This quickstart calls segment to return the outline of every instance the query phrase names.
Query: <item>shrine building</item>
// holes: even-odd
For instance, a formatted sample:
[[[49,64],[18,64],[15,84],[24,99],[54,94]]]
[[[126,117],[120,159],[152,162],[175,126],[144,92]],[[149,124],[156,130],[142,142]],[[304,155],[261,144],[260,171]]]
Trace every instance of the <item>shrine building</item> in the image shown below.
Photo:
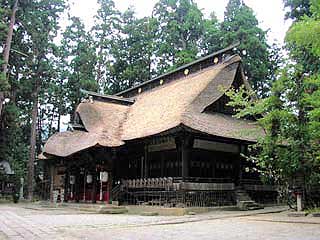
[[[242,156],[248,152],[248,146],[255,143],[264,133],[254,120],[234,118],[234,108],[227,105],[229,100],[224,91],[231,88],[238,89],[241,85],[251,88],[244,74],[241,58],[234,53],[234,45],[224,49],[114,95],[106,95],[85,91],[86,97],[76,108],[71,126],[68,131],[56,133],[49,138],[44,147],[41,155],[45,166],[45,177],[50,183],[51,200],[74,202],[106,202],[117,201],[121,204],[155,204],[168,207],[183,206],[212,206],[235,205],[244,200],[263,204],[276,202],[277,192],[274,186],[263,184],[258,173],[252,170],[254,165]]]

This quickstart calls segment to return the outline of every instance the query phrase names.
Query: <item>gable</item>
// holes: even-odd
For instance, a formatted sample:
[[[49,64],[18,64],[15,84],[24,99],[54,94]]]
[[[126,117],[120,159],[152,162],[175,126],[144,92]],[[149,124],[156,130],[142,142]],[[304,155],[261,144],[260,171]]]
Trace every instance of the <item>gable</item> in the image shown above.
[[[220,98],[211,104],[207,106],[204,110],[204,112],[214,112],[221,113],[229,115],[233,115],[235,113],[234,108],[235,107],[229,106],[227,105],[230,100],[230,98],[224,93]],[[228,89],[232,88],[237,89],[239,89],[242,84],[243,86],[244,82],[243,77],[241,73],[241,65],[239,65],[235,76],[233,81],[231,85]],[[221,91],[223,91],[222,88]]]
[[[222,97],[224,93],[221,89],[229,89],[234,81],[237,71],[239,67],[241,58],[238,56],[234,56],[229,59],[224,63],[224,67],[219,72],[207,85],[199,94],[194,100],[188,110],[189,111],[204,112],[206,108],[214,103]]]

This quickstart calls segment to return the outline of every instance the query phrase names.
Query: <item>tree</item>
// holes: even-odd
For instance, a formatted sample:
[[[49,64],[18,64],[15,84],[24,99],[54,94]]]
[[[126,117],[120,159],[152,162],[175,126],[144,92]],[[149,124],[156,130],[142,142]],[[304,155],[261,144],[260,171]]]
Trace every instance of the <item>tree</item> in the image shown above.
[[[303,85],[304,91],[300,94],[306,109],[309,126],[310,140],[314,155],[313,156],[316,160],[320,160],[320,153],[319,142],[320,132],[319,128],[320,116],[320,68],[309,68],[304,65],[304,61],[300,66],[301,74],[305,74]],[[303,48],[307,55],[319,60],[320,56],[320,2],[316,0],[312,0],[310,7],[311,14],[303,16],[300,21],[295,22],[288,31],[286,37],[286,41],[289,45],[294,46],[300,49]],[[296,54],[294,50],[292,54]]]
[[[134,9],[128,8],[121,16],[122,21],[117,27],[118,34],[114,36],[111,47],[110,52],[113,59],[109,65],[110,71],[110,82],[108,86],[109,91],[113,93],[121,91],[131,87],[137,84],[150,79],[152,74],[152,58],[154,47],[154,43],[153,39],[155,30],[154,19],[147,17],[140,19],[136,19]]]
[[[311,27],[309,33],[300,28],[300,30],[306,34],[308,34],[304,36],[300,35],[300,39],[305,38],[308,42],[307,37],[316,37],[318,33],[319,29],[318,30],[316,22],[312,22],[311,17],[313,14],[311,10],[311,0],[285,0],[284,3],[288,10],[286,17],[291,19],[295,22],[298,22],[307,18],[309,22],[308,24],[313,24],[312,30]],[[291,58],[298,62],[302,65],[306,72],[316,72],[320,67],[320,59],[307,49],[309,47],[304,44],[296,44],[296,41],[286,41],[286,48],[290,53]]]
[[[28,2],[25,6],[21,19],[25,39],[24,40],[28,46],[28,52],[27,65],[28,72],[23,76],[24,80],[29,82],[31,87],[30,98],[32,100],[30,142],[30,153],[28,163],[28,199],[33,200],[34,172],[34,161],[37,153],[36,148],[37,132],[39,95],[42,90],[42,84],[46,82],[49,65],[48,60],[48,56],[52,48],[53,38],[56,36],[58,28],[58,22],[59,14],[64,11],[65,5],[63,0],[49,0],[47,1]]]
[[[266,134],[254,147],[255,151],[259,153],[255,157],[250,159],[256,162],[265,176],[279,183],[285,183],[292,187],[298,187],[304,194],[306,191],[306,186],[319,183],[320,177],[320,153],[319,142],[320,132],[319,128],[320,116],[320,76],[318,72],[309,69],[299,62],[292,63],[292,58],[288,61],[284,62],[284,66],[277,79],[273,84],[270,97],[262,99],[257,99],[252,97],[253,93],[242,88],[238,91],[230,91],[226,93],[231,99],[230,105],[238,108],[237,117],[255,116]],[[286,38],[286,42],[298,48],[304,47],[308,54],[314,54],[315,57],[320,57],[319,42],[319,37],[313,36],[313,33],[319,35],[317,28],[319,24],[320,6],[318,1],[311,1],[311,7],[312,15],[301,18],[301,20],[294,23],[287,33]],[[310,204],[309,200],[306,195],[307,204]]]
[[[221,30],[221,26],[214,12],[210,14],[210,18],[204,20],[204,30],[203,35],[201,38],[201,50],[205,56],[206,55],[215,52],[221,49],[223,44],[223,36]]]
[[[19,108],[11,101],[4,109],[3,120],[1,123],[3,126],[0,133],[0,161],[5,160],[9,162],[12,168],[15,173],[17,179],[20,179],[20,177],[24,177],[26,172],[26,168],[28,157],[28,151],[27,144],[24,143],[26,139],[23,135],[24,133],[20,123],[19,118],[21,113]]]
[[[4,90],[5,90],[9,87],[6,75],[7,75],[9,58],[13,33],[13,29],[15,24],[16,12],[18,9],[18,0],[15,0],[12,10],[9,26],[7,33],[6,39],[3,50],[3,54],[2,73],[0,77],[0,84],[1,82],[0,89],[0,122],[1,120],[2,111],[4,100]]]
[[[110,0],[99,0],[98,3],[100,6],[95,17],[95,25],[91,30],[94,36],[95,46],[97,54],[97,65],[96,70],[97,74],[96,78],[98,84],[101,91],[108,90],[107,88],[110,83],[110,66],[111,62],[110,58],[111,54],[110,52],[112,47],[113,37],[117,32],[117,27],[120,23],[120,12],[115,9],[114,1]]]
[[[288,19],[291,19],[295,21],[300,20],[302,19],[300,18],[306,15],[309,16],[311,15],[310,8],[310,0],[283,0],[284,4],[284,7],[288,9],[285,16],[287,20]]]
[[[70,19],[71,23],[64,32],[60,50],[63,58],[66,64],[67,75],[66,76],[68,95],[67,93],[68,103],[70,104],[68,112],[72,117],[76,107],[80,102],[81,100],[81,95],[80,90],[81,88],[94,91],[98,91],[98,84],[96,81],[95,69],[96,61],[96,56],[94,42],[90,34],[85,31],[84,25],[77,16]]]
[[[260,96],[265,96],[270,89],[271,84],[269,80],[273,77],[274,72],[269,71],[271,68],[269,48],[266,39],[266,32],[258,27],[258,22],[251,8],[250,8],[244,4],[243,0],[229,0],[227,5],[223,22],[221,26],[223,39],[223,46],[225,47],[235,42],[239,41],[238,53],[242,56],[242,60],[244,65],[244,70],[247,77],[253,88],[258,94]]]
[[[156,44],[157,48],[155,52],[156,58],[157,72],[162,73],[165,71],[190,62],[195,59],[200,52],[199,45],[201,37],[204,31],[204,24],[203,15],[196,3],[192,0],[160,0],[155,6],[153,12],[153,17],[157,20],[158,30],[157,29]]]

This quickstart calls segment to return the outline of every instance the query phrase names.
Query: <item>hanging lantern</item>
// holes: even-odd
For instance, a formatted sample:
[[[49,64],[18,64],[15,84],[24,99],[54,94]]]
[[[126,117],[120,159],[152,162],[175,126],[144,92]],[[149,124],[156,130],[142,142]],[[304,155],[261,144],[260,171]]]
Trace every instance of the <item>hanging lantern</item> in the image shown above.
[[[92,183],[92,179],[93,181],[92,176],[93,175],[89,174],[85,177],[87,177],[86,180],[86,181],[88,184]]]
[[[102,172],[100,172],[100,181],[103,182],[107,182],[108,180],[108,172],[104,171]]]
[[[71,186],[72,185],[75,184],[75,176],[74,175],[70,175],[70,180],[69,178],[70,181]]]

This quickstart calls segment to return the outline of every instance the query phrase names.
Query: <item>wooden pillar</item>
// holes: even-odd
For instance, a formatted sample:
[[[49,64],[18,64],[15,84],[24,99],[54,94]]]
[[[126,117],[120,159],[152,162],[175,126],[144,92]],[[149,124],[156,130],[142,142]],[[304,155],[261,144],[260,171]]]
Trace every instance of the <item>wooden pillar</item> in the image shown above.
[[[144,173],[144,177],[147,178],[149,177],[149,166],[148,151],[148,146],[147,143],[144,147],[144,160],[145,164],[144,165],[145,169]]]
[[[141,163],[141,167],[140,171],[141,169],[140,174],[140,178],[144,178],[144,164],[145,160],[143,156],[140,158]]]
[[[96,195],[97,179],[97,173],[95,168],[92,172],[92,186],[91,199],[92,203],[96,203]]]
[[[112,165],[110,169],[111,169],[111,170],[108,177],[108,185],[109,197],[109,201],[113,199],[112,192],[113,188],[115,168],[117,159],[117,153],[115,149],[114,148],[111,152],[111,165]]]
[[[161,177],[165,177],[165,170],[164,172],[166,162],[165,161],[165,155],[163,154],[161,154],[161,174],[160,172],[161,176],[160,174]]]
[[[243,176],[243,160],[244,160],[242,156],[240,155],[243,154],[247,154],[247,145],[239,145],[239,153],[238,170],[238,185],[241,186],[241,184]]]
[[[79,166],[77,170],[76,171],[74,188],[75,186],[75,201],[78,203],[80,199],[81,195],[80,197],[80,176],[81,178],[80,171],[80,167]]]
[[[187,148],[186,139],[183,139],[182,141],[181,152],[182,168],[182,177],[184,180],[184,178],[189,176],[189,152]]]
[[[190,135],[184,134],[176,138],[176,143],[178,154],[178,158],[181,162],[181,176],[183,179],[187,177],[189,177],[189,166],[191,150],[193,145],[193,139]]]
[[[212,162],[212,178],[216,178],[216,165],[217,161],[216,163],[216,157],[214,156],[215,157],[211,160]]]
[[[64,187],[64,202],[68,202],[68,198],[69,194],[68,190],[69,188],[69,169],[70,168],[66,167],[65,172]]]
[[[50,175],[50,200],[52,203],[54,199],[53,199],[54,183],[54,163],[52,163],[54,162],[50,163],[49,169]]]

